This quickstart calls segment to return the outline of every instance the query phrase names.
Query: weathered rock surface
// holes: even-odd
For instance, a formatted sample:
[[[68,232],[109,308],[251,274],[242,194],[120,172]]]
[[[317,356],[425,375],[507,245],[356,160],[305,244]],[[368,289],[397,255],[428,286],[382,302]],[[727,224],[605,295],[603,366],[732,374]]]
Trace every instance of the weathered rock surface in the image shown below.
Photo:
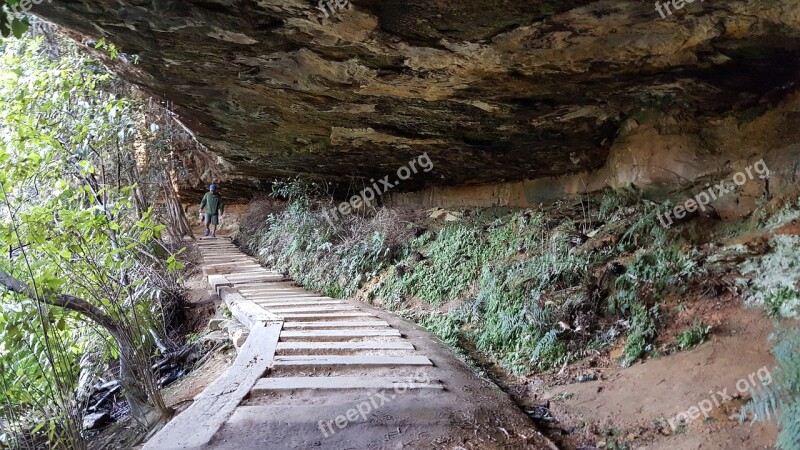
[[[800,4],[796,0],[696,1],[663,20],[650,2],[611,0],[526,1],[358,0],[326,18],[314,2],[303,0],[119,0],[114,2],[84,0],[36,4],[34,12],[70,30],[73,36],[87,45],[102,37],[120,47],[123,57],[109,63],[119,74],[153,94],[172,101],[183,122],[214,152],[225,159],[232,174],[260,179],[309,173],[336,181],[381,178],[426,151],[437,168],[429,173],[419,173],[398,188],[523,180],[603,168],[618,136],[636,127],[643,111],[666,111],[694,127],[683,132],[689,141],[703,141],[703,127],[728,116],[744,121],[771,108],[795,91],[800,60]]]

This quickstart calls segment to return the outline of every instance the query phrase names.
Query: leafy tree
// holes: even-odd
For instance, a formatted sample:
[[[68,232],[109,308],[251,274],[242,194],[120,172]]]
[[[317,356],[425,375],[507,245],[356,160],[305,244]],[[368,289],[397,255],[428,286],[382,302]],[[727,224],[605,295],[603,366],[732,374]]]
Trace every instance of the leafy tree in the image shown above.
[[[121,382],[135,418],[147,426],[169,414],[149,367],[154,329],[159,329],[158,304],[163,288],[178,281],[174,277],[156,281],[160,272],[181,267],[160,238],[166,227],[158,223],[151,201],[140,186],[140,163],[156,128],[142,121],[143,105],[125,96],[117,81],[97,62],[78,54],[74,48],[62,52],[56,61],[48,57],[41,40],[25,39],[7,43],[0,64],[0,151],[0,239],[8,253],[0,259],[0,367],[0,413],[22,427],[26,419],[35,422],[34,432],[46,429],[50,446],[81,447],[79,412],[74,394],[81,368],[78,360],[99,340],[108,344],[106,356],[119,357]]]

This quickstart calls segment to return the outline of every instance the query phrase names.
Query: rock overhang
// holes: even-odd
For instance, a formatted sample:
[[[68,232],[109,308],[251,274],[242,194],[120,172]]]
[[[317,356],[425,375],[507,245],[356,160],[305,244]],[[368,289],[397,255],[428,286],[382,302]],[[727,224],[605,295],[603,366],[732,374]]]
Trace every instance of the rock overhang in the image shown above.
[[[696,128],[734,112],[768,108],[795,90],[800,62],[800,7],[795,0],[711,2],[696,2],[663,20],[650,3],[617,0],[549,2],[411,1],[358,1],[325,18],[312,1],[290,0],[230,1],[124,0],[114,3],[85,0],[37,5],[33,11],[67,29],[75,37],[85,41],[105,38],[131,57],[108,62],[124,78],[171,102],[181,119],[210,150],[225,160],[230,176],[258,180],[302,174],[342,183],[382,177],[427,151],[437,170],[417,174],[399,189],[412,190],[427,186],[501,182],[554,176],[601,168],[626,121],[647,110],[669,111],[696,123]]]

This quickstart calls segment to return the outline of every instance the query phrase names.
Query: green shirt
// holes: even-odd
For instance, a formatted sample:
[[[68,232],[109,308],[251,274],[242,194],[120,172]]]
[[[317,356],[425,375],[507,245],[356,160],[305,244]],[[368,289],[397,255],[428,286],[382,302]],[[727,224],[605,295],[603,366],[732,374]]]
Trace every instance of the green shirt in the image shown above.
[[[210,215],[224,214],[224,205],[220,194],[208,192],[204,195],[199,208],[205,209],[205,212]]]

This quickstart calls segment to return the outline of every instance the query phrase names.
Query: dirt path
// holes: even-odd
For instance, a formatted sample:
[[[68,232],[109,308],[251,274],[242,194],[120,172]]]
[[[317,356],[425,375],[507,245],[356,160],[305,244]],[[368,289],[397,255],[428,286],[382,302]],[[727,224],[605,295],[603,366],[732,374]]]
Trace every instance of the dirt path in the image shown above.
[[[146,444],[145,449],[196,448],[233,449],[304,449],[308,448],[347,449],[421,448],[428,449],[546,449],[555,447],[539,433],[526,415],[497,386],[477,377],[427,332],[394,316],[353,300],[332,299],[298,288],[279,274],[260,267],[256,261],[240,252],[228,239],[200,240],[199,245],[210,284],[219,292],[236,317],[251,327],[251,333],[232,367],[203,392],[193,404]]]

